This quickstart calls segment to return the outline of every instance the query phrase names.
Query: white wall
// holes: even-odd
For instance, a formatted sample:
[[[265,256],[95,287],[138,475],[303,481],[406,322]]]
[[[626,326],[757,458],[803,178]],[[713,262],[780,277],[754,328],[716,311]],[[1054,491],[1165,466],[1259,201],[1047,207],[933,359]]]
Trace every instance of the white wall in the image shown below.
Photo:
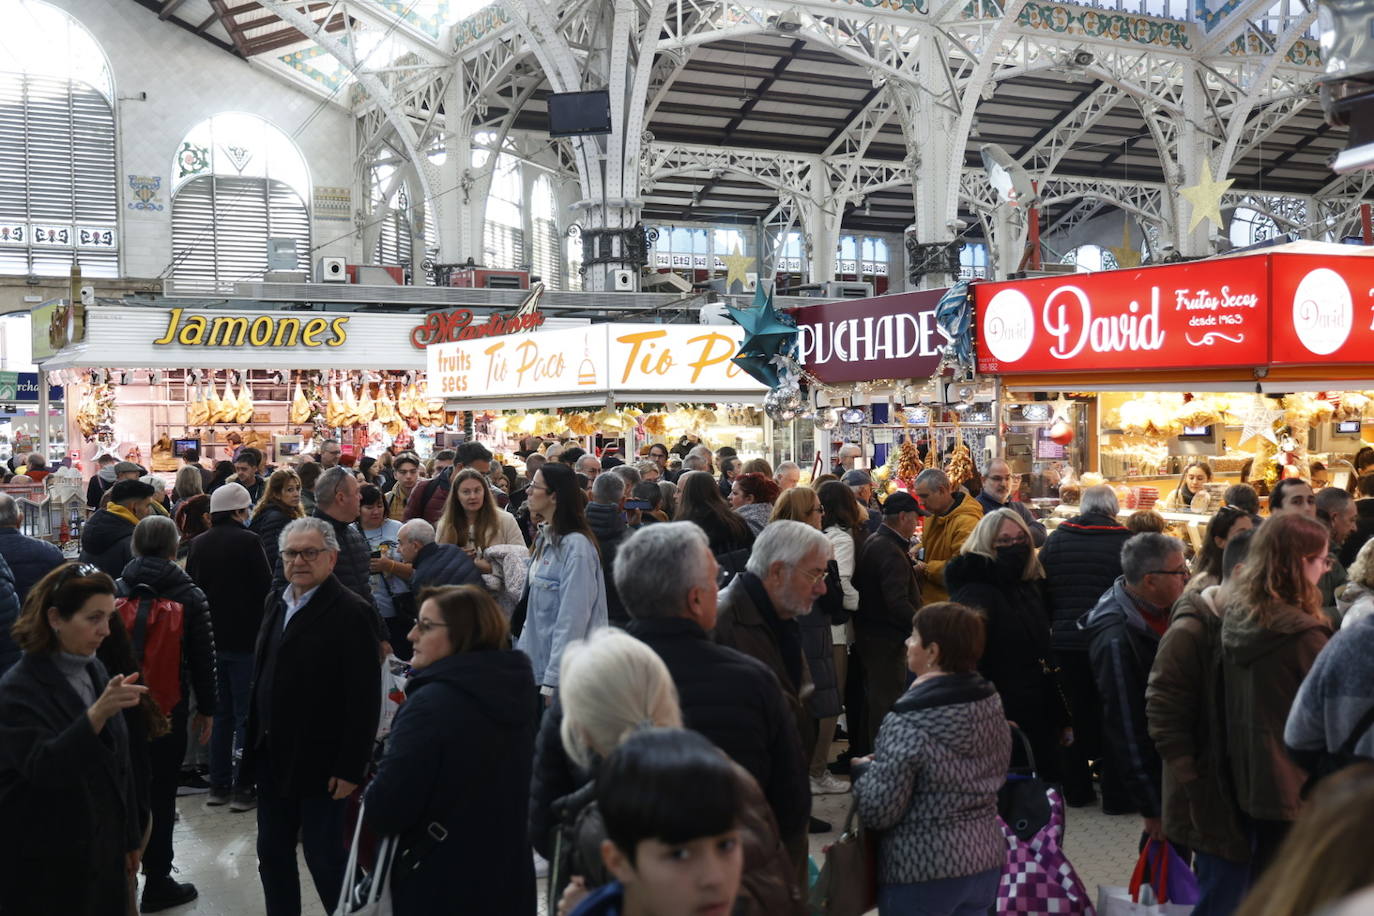
[[[79,21],[103,47],[112,69],[118,102],[116,111],[120,158],[117,176],[121,192],[122,268],[125,277],[157,277],[171,261],[171,217],[170,194],[174,153],[187,132],[203,119],[222,111],[241,111],[258,115],[292,136],[309,120],[309,125],[294,138],[304,155],[314,185],[353,187],[353,119],[345,109],[332,105],[315,114],[323,100],[236,57],[128,0],[47,0]],[[346,236],[311,256],[311,262],[323,255],[354,255],[350,222],[315,220],[312,227],[313,246]],[[130,209],[129,175],[161,176],[163,210],[151,214]],[[128,98],[146,91],[147,101]]]

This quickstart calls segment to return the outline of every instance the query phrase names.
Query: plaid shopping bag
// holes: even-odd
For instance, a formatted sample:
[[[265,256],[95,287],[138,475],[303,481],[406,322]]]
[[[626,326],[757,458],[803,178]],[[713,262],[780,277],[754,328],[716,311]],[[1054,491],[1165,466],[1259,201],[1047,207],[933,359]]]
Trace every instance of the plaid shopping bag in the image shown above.
[[[1061,848],[1064,826],[1064,807],[1062,798],[1056,789],[1050,788],[1045,791],[1050,804],[1050,819],[1044,827],[1028,840],[1020,840],[1003,820],[998,821],[1007,843],[1008,851],[998,891],[996,911],[1000,914],[1068,914],[1072,916],[1096,916],[1096,911],[1086,889]]]

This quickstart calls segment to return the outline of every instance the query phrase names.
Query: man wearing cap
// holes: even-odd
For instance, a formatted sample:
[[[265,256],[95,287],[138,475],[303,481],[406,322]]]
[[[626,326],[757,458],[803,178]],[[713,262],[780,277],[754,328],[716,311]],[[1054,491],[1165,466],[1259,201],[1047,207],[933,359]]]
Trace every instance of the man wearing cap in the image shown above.
[[[859,606],[854,618],[856,637],[854,646],[864,673],[867,712],[864,724],[851,723],[852,728],[864,727],[871,749],[883,718],[906,688],[906,640],[911,634],[915,612],[922,604],[921,590],[909,555],[910,543],[922,511],[915,499],[906,492],[898,491],[887,497],[882,508],[883,524],[863,544],[852,580],[859,593]]]
[[[1043,523],[1036,519],[1022,502],[1011,499],[1012,470],[1004,459],[997,458],[990,461],[982,478],[982,487],[977,497],[985,515],[998,509],[1007,508],[1017,513],[1026,524],[1031,534],[1035,548],[1043,547],[1047,537],[1047,532]]]
[[[135,526],[148,512],[155,491],[152,486],[136,479],[120,479],[109,490],[107,506],[93,513],[82,528],[80,562],[93,564],[113,578],[118,579],[132,557],[131,544]]]
[[[237,481],[229,481],[210,494],[210,528],[192,540],[186,565],[187,572],[207,596],[215,638],[218,698],[210,742],[210,793],[206,803],[212,806],[230,804],[232,811],[247,811],[255,806],[251,786],[241,786],[235,777],[234,760],[241,754],[249,708],[255,643],[273,576],[258,535],[246,528],[253,504],[250,493]]]
[[[859,469],[855,469],[844,472],[841,481],[851,488],[860,507],[861,513],[867,517],[867,533],[873,535],[883,523],[883,514],[873,507],[873,483],[871,475],[867,470]]]

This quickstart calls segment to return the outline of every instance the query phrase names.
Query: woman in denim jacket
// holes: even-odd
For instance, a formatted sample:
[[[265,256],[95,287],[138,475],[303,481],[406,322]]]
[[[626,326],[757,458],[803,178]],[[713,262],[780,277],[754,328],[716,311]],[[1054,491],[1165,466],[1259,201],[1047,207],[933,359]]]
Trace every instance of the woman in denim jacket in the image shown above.
[[[543,518],[534,546],[530,566],[526,616],[517,647],[530,657],[537,683],[548,705],[557,689],[563,648],[571,641],[587,638],[592,632],[607,625],[606,589],[596,541],[586,522],[583,497],[571,468],[558,463],[548,463],[535,474],[527,489],[527,504],[531,512]]]

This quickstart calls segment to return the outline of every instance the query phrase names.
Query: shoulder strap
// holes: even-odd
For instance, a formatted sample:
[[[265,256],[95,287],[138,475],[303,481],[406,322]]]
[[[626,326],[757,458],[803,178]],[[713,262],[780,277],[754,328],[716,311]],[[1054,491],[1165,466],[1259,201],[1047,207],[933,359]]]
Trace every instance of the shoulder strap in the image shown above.
[[[141,584],[135,587],[132,597],[136,597],[138,601],[137,610],[131,637],[132,648],[134,657],[139,668],[143,668],[148,621],[156,596],[146,584]]]
[[[1354,749],[1359,741],[1374,723],[1374,705],[1370,705],[1339,749],[1339,755],[1347,757],[1353,755]]]

